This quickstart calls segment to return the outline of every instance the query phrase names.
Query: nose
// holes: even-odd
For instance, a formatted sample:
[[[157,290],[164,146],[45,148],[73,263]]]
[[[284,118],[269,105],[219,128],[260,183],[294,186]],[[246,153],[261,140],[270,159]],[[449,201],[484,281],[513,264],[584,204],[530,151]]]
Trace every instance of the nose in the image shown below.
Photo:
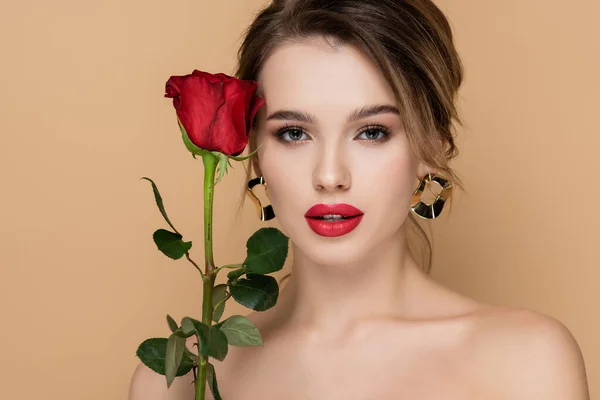
[[[341,191],[349,189],[351,185],[351,175],[346,160],[346,155],[340,149],[330,146],[327,148],[323,148],[318,157],[313,174],[313,185],[316,190],[321,191],[328,191],[333,192],[341,190]]]

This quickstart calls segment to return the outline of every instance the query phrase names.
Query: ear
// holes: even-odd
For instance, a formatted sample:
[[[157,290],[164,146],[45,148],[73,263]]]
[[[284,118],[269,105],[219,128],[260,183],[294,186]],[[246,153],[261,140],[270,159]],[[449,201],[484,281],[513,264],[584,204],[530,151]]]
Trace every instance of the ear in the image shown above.
[[[431,173],[432,174],[436,174],[440,171],[436,168],[434,168],[422,162],[420,162],[417,169],[417,175],[419,179],[421,179],[426,175]]]

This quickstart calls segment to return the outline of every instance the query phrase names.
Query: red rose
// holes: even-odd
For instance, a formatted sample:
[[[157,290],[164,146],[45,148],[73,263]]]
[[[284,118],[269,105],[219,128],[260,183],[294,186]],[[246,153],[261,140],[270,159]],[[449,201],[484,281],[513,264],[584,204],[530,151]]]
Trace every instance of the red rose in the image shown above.
[[[242,153],[246,146],[253,119],[259,108],[265,104],[265,100],[255,94],[257,87],[257,82],[248,80],[241,80],[222,73],[212,74],[195,70],[190,75],[180,76],[171,76],[166,84],[166,92],[165,97],[172,98],[176,113],[190,140],[194,145],[204,150],[220,152],[224,154],[236,156]]]

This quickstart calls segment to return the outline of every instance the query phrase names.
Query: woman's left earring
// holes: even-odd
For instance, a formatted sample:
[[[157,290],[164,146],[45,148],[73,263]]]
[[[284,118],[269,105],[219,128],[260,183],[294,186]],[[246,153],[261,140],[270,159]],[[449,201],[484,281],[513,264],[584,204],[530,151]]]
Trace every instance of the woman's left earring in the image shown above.
[[[248,181],[247,188],[247,195],[254,201],[257,206],[260,219],[263,221],[274,219],[275,215],[271,204],[263,207],[258,197],[254,194],[252,190],[256,185],[260,184],[264,185],[267,196],[268,198],[267,186],[263,176],[259,176],[261,177],[254,178]]]
[[[452,185],[450,181],[439,175],[433,174],[427,174],[419,183],[418,187],[415,189],[411,203],[411,210],[418,216],[424,219],[433,219],[438,217],[441,213],[446,201],[450,197],[452,190]],[[436,198],[432,204],[428,204],[421,201],[422,194],[428,182],[435,182],[441,186],[442,190],[440,194]]]

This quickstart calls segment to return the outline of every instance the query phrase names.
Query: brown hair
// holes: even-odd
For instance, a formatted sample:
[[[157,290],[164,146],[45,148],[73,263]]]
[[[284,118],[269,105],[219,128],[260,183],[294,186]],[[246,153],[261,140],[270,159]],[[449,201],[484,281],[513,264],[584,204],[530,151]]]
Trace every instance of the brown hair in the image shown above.
[[[462,124],[456,105],[457,94],[463,79],[463,67],[454,45],[452,31],[447,19],[438,7],[430,0],[273,0],[271,4],[259,12],[245,33],[245,37],[238,53],[238,64],[235,76],[241,79],[256,80],[265,61],[275,48],[286,42],[318,37],[326,40],[334,47],[345,44],[354,45],[373,61],[393,89],[404,122],[409,143],[423,162],[437,169],[454,184],[462,188],[461,181],[447,163],[459,153],[454,142],[454,122]],[[421,266],[428,273],[431,267],[431,257],[432,245],[427,235],[411,213],[409,218],[415,230],[416,235],[424,240],[426,246],[422,252]],[[251,168],[246,169],[248,181],[253,168],[257,171],[258,161],[255,155],[251,160]],[[249,141],[249,152],[256,150],[256,134],[251,134]],[[415,247],[409,239],[409,246]]]

